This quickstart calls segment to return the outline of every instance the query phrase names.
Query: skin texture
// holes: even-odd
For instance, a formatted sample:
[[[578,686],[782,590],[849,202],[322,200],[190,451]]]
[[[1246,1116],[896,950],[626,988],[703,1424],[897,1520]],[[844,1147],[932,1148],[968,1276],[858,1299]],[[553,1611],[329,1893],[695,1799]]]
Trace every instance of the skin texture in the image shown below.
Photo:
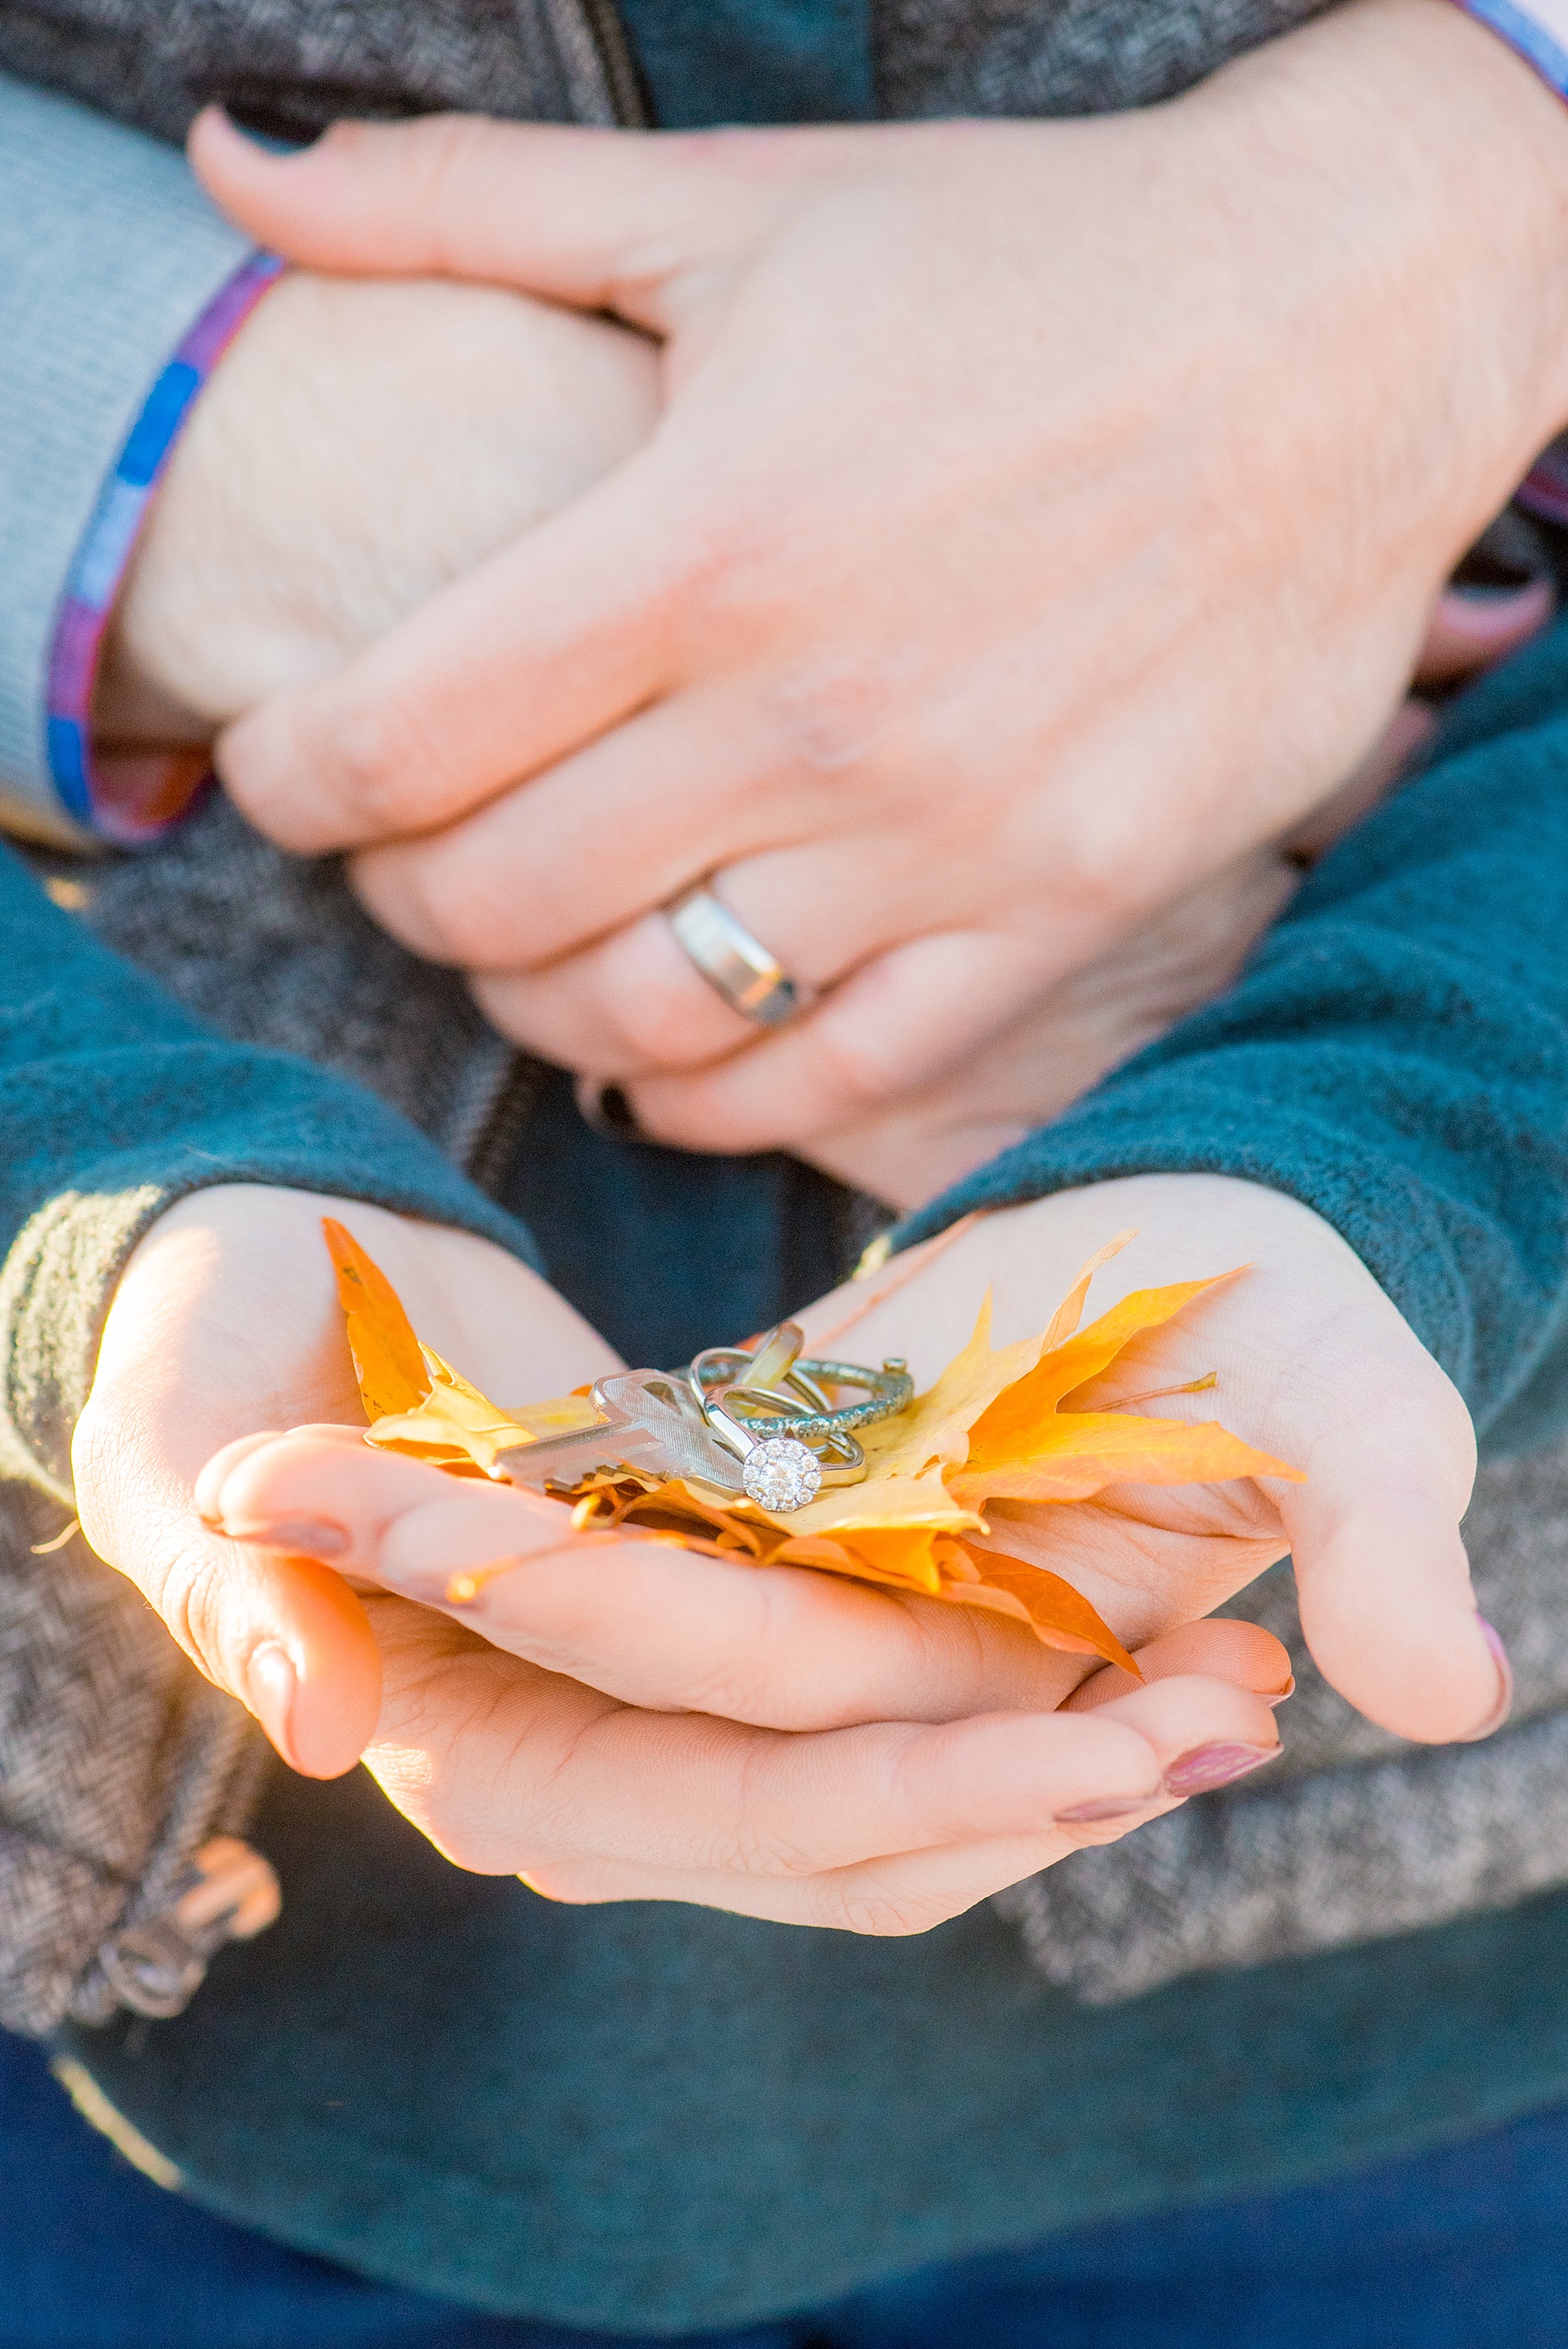
[[[276,698],[225,736],[223,773],[253,818],[287,845],[356,849],[355,884],[378,919],[421,951],[464,964],[493,1019],[543,1054],[624,1085],[646,1131],[698,1149],[785,1146],[889,1188],[877,1123],[925,1101],[1152,915],[1283,835],[1355,768],[1398,703],[1444,573],[1568,409],[1567,151],[1557,102],[1498,41],[1440,0],[1365,0],[1264,49],[1172,105],[1097,122],[928,125],[659,138],[452,121],[339,128],[302,157],[271,158],[205,118],[192,153],[235,217],[313,267],[467,276],[613,313],[663,340],[667,407],[650,442],[597,488],[452,588],[341,673]],[[687,967],[655,909],[708,871],[738,914],[824,997],[794,1028],[759,1041]],[[989,1136],[1016,1103],[978,1113]]]
[[[521,294],[425,278],[356,280],[293,270],[264,298],[232,343],[179,437],[117,602],[96,701],[100,752],[210,739],[218,727],[277,690],[330,672],[448,584],[581,493],[645,441],[659,411],[658,354],[644,336]]]
[[[610,1350],[535,1277],[485,1243],[349,1203],[240,1186],[200,1193],[155,1224],[121,1282],[75,1454],[82,1526],[100,1554],[136,1580],[204,1671],[248,1702],[296,1768],[329,1776],[364,1756],[392,1799],[459,1865],[523,1874],[558,1899],[671,1898],[871,1932],[919,1930],[1021,1876],[1169,1807],[1166,1773],[1214,1744],[1266,1759],[1287,1666],[1277,1643],[1247,1628],[1192,1621],[1291,1546],[1313,1649],[1334,1683],[1372,1717],[1416,1738],[1482,1734],[1498,1713],[1499,1673],[1474,1616],[1458,1529],[1474,1461],[1464,1407],[1360,1264],[1318,1218],[1271,1193],[1212,1177],[1146,1177],[1009,1210],[809,1310],[811,1337],[868,1357],[902,1350],[924,1382],[967,1337],[980,1289],[994,1283],[1000,1341],[1039,1328],[1091,1249],[1134,1220],[1146,1235],[1101,1275],[1095,1310],[1129,1288],[1255,1258],[1258,1269],[1128,1357],[1103,1400],[1218,1369],[1219,1395],[1189,1400],[1310,1473],[1308,1485],[1126,1490],[1052,1514],[1051,1556],[1150,1660],[1145,1688],[1041,1648],[1019,1626],[800,1570],[741,1568],[638,1539],[570,1536],[551,1504],[369,1451],[351,1430],[353,1387],[318,1221],[338,1212],[389,1272],[424,1334],[490,1391],[517,1400],[563,1391],[611,1365]],[[442,1597],[453,1572],[516,1560],[464,1608]],[[1123,1818],[1060,1825],[1061,1811],[1111,1802]]]

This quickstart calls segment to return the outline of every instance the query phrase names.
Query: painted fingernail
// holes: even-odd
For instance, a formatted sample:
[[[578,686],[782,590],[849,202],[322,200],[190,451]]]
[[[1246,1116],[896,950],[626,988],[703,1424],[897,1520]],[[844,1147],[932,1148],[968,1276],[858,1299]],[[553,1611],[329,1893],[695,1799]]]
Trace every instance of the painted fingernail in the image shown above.
[[[1492,1735],[1508,1718],[1514,1699],[1514,1678],[1511,1663],[1503,1641],[1494,1627],[1478,1613],[1477,1622],[1496,1663],[1499,1675],[1499,1690],[1495,1704],[1481,1724],[1458,1742],[1477,1742]]]
[[[1295,1692],[1297,1685],[1293,1675],[1284,1687],[1276,1692],[1265,1694],[1265,1700],[1271,1709],[1276,1709],[1289,1699]]]
[[[352,1544],[347,1530],[332,1522],[303,1518],[284,1518],[237,1524],[220,1519],[220,1529],[227,1537],[240,1543],[291,1554],[327,1559],[341,1556]]]
[[[250,1708],[283,1759],[292,1762],[292,1716],[298,1691],[297,1678],[291,1659],[280,1641],[268,1641],[257,1647],[246,1666],[245,1687]]]
[[[618,1084],[599,1082],[587,1079],[580,1080],[576,1092],[580,1114],[592,1129],[612,1139],[634,1140],[642,1139],[642,1131],[635,1109],[625,1091]]]
[[[1166,1771],[1163,1783],[1166,1794],[1182,1798],[1225,1786],[1276,1759],[1281,1749],[1277,1745],[1265,1748],[1248,1743],[1218,1741],[1194,1748],[1178,1758]]]
[[[1137,1798],[1122,1795],[1099,1798],[1068,1807],[1054,1814],[1055,1823],[1067,1827],[1100,1823],[1137,1816],[1160,1800],[1160,1790],[1157,1789]]]

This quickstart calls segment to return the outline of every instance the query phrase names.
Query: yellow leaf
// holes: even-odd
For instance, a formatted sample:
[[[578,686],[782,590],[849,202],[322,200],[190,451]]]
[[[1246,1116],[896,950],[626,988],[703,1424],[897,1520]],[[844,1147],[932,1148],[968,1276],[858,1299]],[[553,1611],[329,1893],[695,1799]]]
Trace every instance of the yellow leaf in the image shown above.
[[[1087,1329],[1042,1353],[1028,1376],[1021,1376],[972,1422],[967,1464],[974,1469],[986,1461],[1008,1459],[1033,1448],[1034,1439],[1064,1398],[1108,1368],[1134,1338],[1167,1322],[1197,1298],[1238,1275],[1235,1270],[1211,1279],[1132,1293]]]
[[[861,1442],[871,1465],[871,1479],[919,1476],[934,1463],[957,1464],[967,1457],[970,1427],[1003,1391],[1019,1380],[1039,1360],[1041,1340],[1030,1338],[996,1351],[990,1344],[992,1301],[988,1291],[969,1341],[925,1394],[917,1397],[905,1412],[863,1432]]]
[[[1050,1646],[1107,1660],[1137,1677],[1137,1665],[1088,1601],[1048,1568],[992,1548],[981,1508],[992,1499],[1012,1506],[1011,1537],[1027,1548],[1043,1537],[1028,1507],[1087,1498],[1112,1484],[1219,1481],[1243,1475],[1298,1476],[1298,1471],[1251,1449],[1215,1422],[1197,1426],[1120,1411],[1062,1412],[1061,1403],[1109,1367],[1127,1344],[1219,1284],[1213,1279],[1134,1293],[1081,1333],[1077,1328],[1092,1274],[1134,1235],[1123,1233],[1088,1261],[1042,1337],[993,1350],[988,1294],[968,1343],[923,1396],[862,1437],[870,1473],[860,1485],[829,1490],[803,1510],[775,1516],[700,1480],[655,1482],[632,1471],[583,1480],[569,1521],[586,1541],[608,1539],[620,1526],[736,1562],[809,1568],[1013,1617]],[[600,1418],[586,1393],[508,1412],[493,1403],[432,1349],[421,1347],[389,1284],[340,1225],[327,1225],[371,1427],[368,1439],[461,1474],[494,1473],[499,1452]]]
[[[969,1465],[948,1473],[947,1484],[956,1499],[981,1510],[990,1500],[1071,1501],[1087,1497],[1113,1483],[1164,1485],[1269,1475],[1304,1482],[1301,1472],[1252,1448],[1214,1421],[1192,1426],[1179,1420],[1096,1413],[1055,1415],[1011,1456]]]
[[[338,1294],[346,1317],[348,1341],[367,1420],[373,1421],[418,1408],[431,1384],[421,1345],[390,1282],[341,1223],[325,1217],[322,1226],[337,1277]]]

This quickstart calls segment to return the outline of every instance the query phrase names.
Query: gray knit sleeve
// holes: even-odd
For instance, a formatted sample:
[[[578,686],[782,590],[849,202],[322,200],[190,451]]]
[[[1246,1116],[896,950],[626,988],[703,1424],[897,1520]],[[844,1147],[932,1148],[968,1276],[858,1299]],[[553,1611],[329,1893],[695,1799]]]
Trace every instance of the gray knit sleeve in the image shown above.
[[[64,841],[85,838],[62,809],[51,780],[46,709],[46,676],[58,609],[74,558],[132,425],[181,337],[251,254],[250,244],[210,207],[179,153],[58,98],[0,77],[0,542],[6,553],[0,573],[0,822],[24,833]]]

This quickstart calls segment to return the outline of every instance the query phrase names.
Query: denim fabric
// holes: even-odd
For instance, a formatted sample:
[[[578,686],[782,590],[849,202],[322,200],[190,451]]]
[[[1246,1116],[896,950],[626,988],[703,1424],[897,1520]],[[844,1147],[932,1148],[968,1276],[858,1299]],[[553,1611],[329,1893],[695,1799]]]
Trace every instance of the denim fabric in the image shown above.
[[[1064,2234],[1039,2247],[918,2271],[793,2321],[684,2338],[718,2349],[1558,2349],[1568,2296],[1568,2111],[1558,2108],[1442,2151],[1313,2188]],[[479,2315],[422,2295],[381,2285],[230,2224],[146,2181],[74,2116],[31,2045],[0,2037],[0,2296],[6,2349],[600,2349],[628,2338]]]

